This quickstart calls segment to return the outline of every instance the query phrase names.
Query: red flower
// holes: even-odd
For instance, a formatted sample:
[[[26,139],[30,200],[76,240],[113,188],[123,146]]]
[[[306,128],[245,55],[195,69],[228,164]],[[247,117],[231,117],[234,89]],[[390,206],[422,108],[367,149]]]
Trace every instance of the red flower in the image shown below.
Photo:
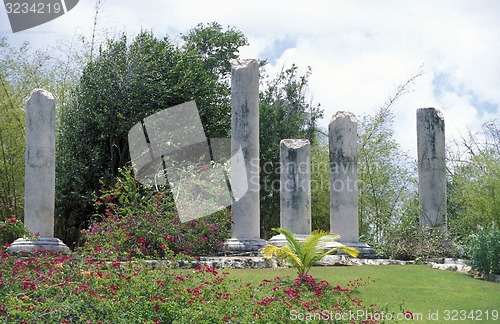
[[[139,238],[138,241],[138,243],[146,243],[146,239],[142,238]]]
[[[412,319],[412,320],[414,319],[413,314],[413,313],[407,310],[404,313],[405,319]]]
[[[9,221],[12,223],[16,223],[16,219],[14,216],[10,218]]]
[[[299,291],[296,290],[292,288],[291,288],[287,290],[284,290],[283,292],[291,297],[294,297],[299,295],[300,294]]]
[[[169,235],[165,235],[163,238],[169,242],[173,242],[174,238],[174,237]]]
[[[24,290],[28,289],[32,290],[36,289],[36,286],[34,282],[30,281],[25,281],[23,284],[23,288]]]

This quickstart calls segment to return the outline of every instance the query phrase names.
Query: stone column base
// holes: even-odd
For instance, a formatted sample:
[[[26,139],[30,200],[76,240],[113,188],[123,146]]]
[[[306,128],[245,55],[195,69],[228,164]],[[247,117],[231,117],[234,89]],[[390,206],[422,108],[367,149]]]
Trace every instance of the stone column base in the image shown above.
[[[10,253],[15,254],[23,252],[26,253],[30,253],[36,251],[45,251],[58,252],[69,253],[70,249],[58,238],[42,237],[35,240],[27,240],[24,238],[20,238],[14,241],[12,244],[7,250]]]
[[[334,241],[327,244],[326,247],[327,250],[337,247],[342,246],[349,246],[358,249],[359,253],[358,258],[378,258],[378,257],[374,250],[367,244],[363,242],[356,242],[338,241]],[[340,254],[347,255],[344,251],[339,251],[335,254]]]
[[[272,237],[268,242],[269,244],[280,247],[288,244],[288,242],[283,234],[279,234]],[[311,236],[308,234],[294,234],[295,238],[300,242],[305,240],[308,236]]]
[[[227,249],[227,254],[242,254],[240,253],[252,254],[250,253],[258,254],[259,250],[267,243],[265,240],[258,238],[231,238],[224,243]]]

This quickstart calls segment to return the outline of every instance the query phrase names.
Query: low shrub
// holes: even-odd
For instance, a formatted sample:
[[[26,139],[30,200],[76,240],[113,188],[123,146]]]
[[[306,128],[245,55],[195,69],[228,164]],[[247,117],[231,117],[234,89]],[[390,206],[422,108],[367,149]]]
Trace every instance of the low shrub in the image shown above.
[[[213,255],[222,253],[224,248],[224,241],[229,238],[231,223],[231,213],[227,210],[222,210],[211,215],[184,222],[179,220],[173,199],[167,187],[158,191],[153,188],[146,187],[137,182],[130,169],[123,169],[114,187],[103,189],[96,201],[96,214],[90,228],[83,233],[84,241],[82,252],[97,259],[131,259],[135,258],[148,259],[171,258],[173,254],[183,254],[187,256]]]
[[[500,229],[493,224],[488,227],[479,227],[477,233],[471,236],[466,247],[468,258],[468,264],[475,270],[487,276],[494,274],[500,274]]]
[[[442,233],[437,229],[423,228],[417,224],[407,227],[396,227],[387,232],[385,243],[380,246],[383,254],[391,258],[401,260],[410,260],[421,259],[425,260],[429,258],[444,257],[450,257],[454,254],[455,246],[446,233]]]

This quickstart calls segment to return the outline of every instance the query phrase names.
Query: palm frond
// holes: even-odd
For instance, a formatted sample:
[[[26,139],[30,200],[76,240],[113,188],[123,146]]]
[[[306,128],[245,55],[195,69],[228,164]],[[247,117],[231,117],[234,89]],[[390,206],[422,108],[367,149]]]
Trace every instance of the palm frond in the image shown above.
[[[299,255],[301,253],[302,247],[300,242],[295,238],[295,234],[291,232],[281,228],[273,228],[271,229],[285,236],[286,239],[290,247],[295,253]]]
[[[276,256],[279,258],[288,260],[293,266],[298,267],[303,267],[303,262],[297,255],[288,245],[280,247],[274,246],[275,245],[266,244],[260,251],[263,255],[264,258],[273,258],[271,257]]]
[[[353,257],[357,257],[359,254],[359,252],[357,248],[346,246],[342,246],[334,248],[333,248],[323,253],[318,260],[318,261],[322,259],[325,256],[329,254],[340,250],[341,251],[348,253],[349,255]]]

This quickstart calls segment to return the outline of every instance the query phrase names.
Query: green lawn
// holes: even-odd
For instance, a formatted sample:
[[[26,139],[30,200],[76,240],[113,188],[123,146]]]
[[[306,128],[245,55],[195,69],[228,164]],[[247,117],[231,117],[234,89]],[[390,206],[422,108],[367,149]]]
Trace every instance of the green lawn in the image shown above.
[[[437,270],[425,265],[402,265],[372,266],[366,265],[362,266],[342,267],[313,267],[309,273],[316,278],[325,279],[333,285],[345,286],[351,280],[362,278],[370,283],[360,288],[357,296],[368,304],[374,303],[380,306],[386,306],[393,311],[399,311],[401,305],[415,314],[420,313],[425,321],[428,322],[429,313],[434,314],[438,311],[438,323],[445,322],[445,318],[455,316],[458,320],[465,312],[468,316],[472,314],[477,320],[481,314],[483,323],[496,322],[500,323],[500,284],[475,279],[467,275],[450,271]],[[231,276],[239,279],[243,282],[257,282],[277,276],[283,277],[288,276],[295,277],[295,269],[230,269]],[[497,311],[497,321],[492,320],[492,311]],[[460,323],[477,322],[468,318]]]

